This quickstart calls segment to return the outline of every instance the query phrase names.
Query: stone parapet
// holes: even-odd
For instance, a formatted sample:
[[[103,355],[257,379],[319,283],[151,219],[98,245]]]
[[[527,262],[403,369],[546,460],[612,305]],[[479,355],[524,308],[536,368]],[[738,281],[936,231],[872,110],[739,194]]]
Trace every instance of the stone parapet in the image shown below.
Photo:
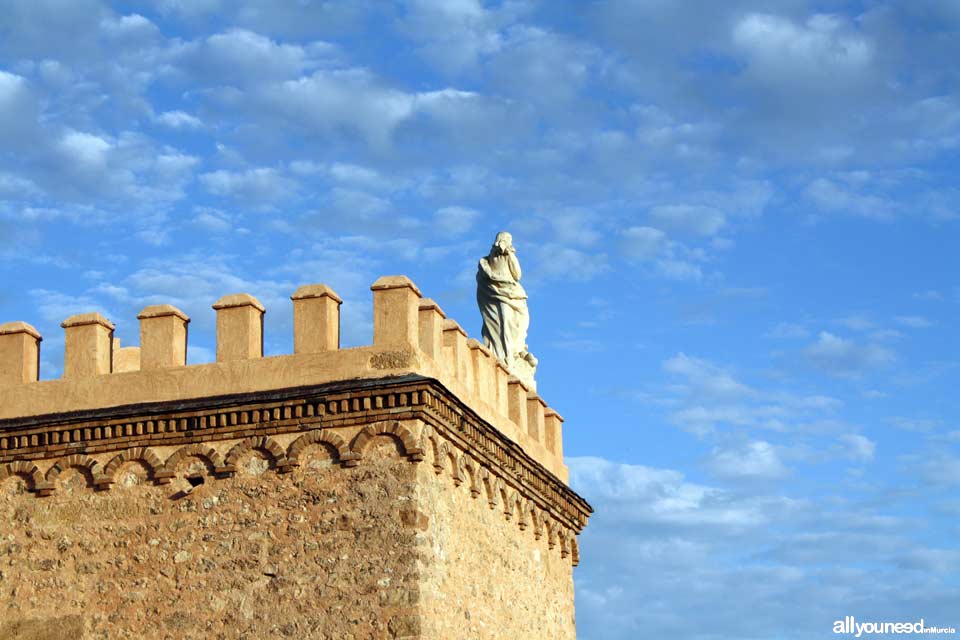
[[[470,339],[459,324],[446,316],[435,301],[424,299],[418,287],[406,276],[385,276],[373,284],[373,345],[339,349],[341,299],[328,285],[301,286],[291,297],[294,307],[294,354],[263,358],[263,304],[245,292],[223,297],[213,305],[217,318],[217,362],[186,366],[189,318],[173,305],[154,305],[140,312],[140,345],[121,348],[113,340],[114,324],[96,313],[73,316],[63,323],[66,344],[63,379],[38,380],[40,334],[24,322],[0,325],[0,460],[36,439],[39,447],[59,445],[53,438],[71,437],[70,443],[85,442],[86,431],[57,436],[34,428],[29,435],[14,434],[10,429],[23,421],[49,424],[44,416],[65,415],[155,403],[177,402],[313,386],[347,380],[381,379],[385,376],[417,375],[438,381],[474,413],[564,483],[569,475],[563,461],[560,421],[547,418],[555,413],[527,385],[509,376],[504,366],[480,342]]]

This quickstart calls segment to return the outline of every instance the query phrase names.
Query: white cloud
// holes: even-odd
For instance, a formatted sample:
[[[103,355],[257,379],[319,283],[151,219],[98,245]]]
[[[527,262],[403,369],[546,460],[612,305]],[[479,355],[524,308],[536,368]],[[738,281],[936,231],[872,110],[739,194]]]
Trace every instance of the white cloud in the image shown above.
[[[591,43],[537,26],[518,24],[506,29],[504,47],[490,61],[488,67],[493,79],[502,92],[522,97],[546,112],[576,107],[579,93],[602,67],[605,54]]]
[[[671,423],[691,433],[701,436],[705,436],[714,432],[721,426],[746,427],[775,431],[785,431],[787,427],[786,420],[793,417],[792,412],[784,407],[773,404],[720,403],[722,404],[691,404],[670,413],[669,418]]]
[[[874,459],[877,443],[862,435],[858,434],[844,434],[839,438],[846,446],[848,452],[846,456],[858,462],[868,462]]]
[[[101,169],[106,163],[108,153],[112,146],[107,140],[92,134],[75,131],[68,131],[60,140],[59,145],[62,152],[70,163],[77,165],[85,169]]]
[[[788,474],[788,470],[781,460],[776,448],[768,442],[760,440],[748,442],[732,448],[714,448],[707,460],[707,467],[718,477],[729,479],[771,479],[780,478]]]
[[[915,522],[835,495],[815,502],[767,494],[765,483],[744,483],[734,491],[692,482],[677,471],[618,463],[594,457],[568,457],[572,486],[597,508],[580,540],[581,562],[576,578],[578,636],[602,638],[771,638],[790,628],[797,637],[819,637],[821,622],[836,619],[836,602],[858,602],[863,619],[908,618],[916,608],[935,609],[948,619],[957,589],[946,581],[957,561],[956,552],[926,543],[914,534]],[[782,472],[766,445],[744,448],[757,481]],[[709,633],[691,633],[690,621],[710,617]],[[931,571],[933,563],[946,562],[944,572]],[[882,494],[869,497],[878,504],[889,504]]]
[[[844,377],[857,377],[893,363],[896,358],[894,351],[876,344],[859,344],[849,339],[842,338],[828,332],[821,332],[818,336],[817,341],[805,348],[804,352],[808,360],[816,367],[827,374]]]
[[[177,130],[182,129],[189,129],[194,130],[203,128],[203,122],[197,117],[180,110],[167,111],[160,114],[156,117],[156,121],[160,124],[169,128]]]
[[[944,297],[939,291],[931,289],[927,289],[929,290],[919,291],[914,293],[913,296],[916,299],[928,301],[943,301]]]
[[[627,229],[623,234],[626,241],[626,251],[629,256],[641,261],[648,261],[656,259],[669,252],[669,240],[664,232],[651,227],[637,226]]]
[[[39,110],[37,101],[26,79],[22,76],[0,69],[0,133],[5,145],[14,149],[21,149],[28,150],[35,144],[39,135],[37,119]]]
[[[228,215],[221,211],[215,209],[205,208],[200,208],[196,212],[192,222],[197,226],[213,233],[225,233],[234,229],[234,226]]]
[[[661,205],[654,207],[650,210],[650,217],[655,225],[668,229],[681,232],[708,236],[717,234],[726,224],[726,218],[722,211],[711,207],[697,205],[677,204],[675,205]]]
[[[630,259],[643,263],[652,263],[657,273],[668,279],[677,280],[700,280],[703,275],[700,266],[688,258],[694,254],[681,244],[669,239],[663,231],[647,226],[632,226],[622,232],[624,251]]]
[[[774,326],[764,334],[764,338],[777,339],[801,339],[810,336],[810,331],[805,327],[798,324],[786,322],[780,322]]]
[[[449,234],[458,235],[465,233],[470,230],[476,221],[480,218],[481,214],[479,211],[467,207],[457,206],[448,206],[437,210],[433,217],[435,225],[442,231]]]
[[[734,27],[732,35],[734,45],[746,54],[750,71],[766,82],[774,85],[803,82],[824,86],[837,82],[839,78],[856,77],[869,67],[874,60],[875,48],[872,42],[852,29],[848,21],[838,16],[814,14],[801,24],[777,15],[751,13],[740,19]]]
[[[891,200],[869,194],[863,194],[853,191],[825,178],[817,178],[808,185],[804,193],[805,197],[819,209],[825,211],[851,214],[874,219],[884,220],[892,218],[896,212],[896,207]]]
[[[406,5],[406,13],[401,22],[402,29],[424,44],[417,51],[426,60],[436,67],[448,73],[456,73],[476,64],[479,58],[499,51],[504,43],[499,28],[509,17],[506,13],[512,8],[508,2],[497,11],[485,8],[479,0],[410,0]]]
[[[901,416],[894,416],[886,419],[887,422],[900,429],[903,429],[908,431],[925,432],[929,433],[934,431],[943,424],[940,420],[929,418],[909,418]]]
[[[130,42],[142,42],[152,40],[160,35],[160,31],[150,20],[139,14],[132,14],[118,17],[109,16],[100,21],[101,33],[115,41],[120,40]]]
[[[264,85],[254,90],[253,99],[260,105],[289,120],[291,124],[315,131],[337,132],[344,129],[361,132],[371,144],[382,147],[387,146],[394,129],[414,113],[416,95],[385,86],[368,70],[359,69],[318,70],[310,75],[276,84]]]
[[[927,485],[938,488],[960,486],[960,456],[948,451],[939,451],[923,456],[912,454],[902,456],[907,472],[918,478]]]
[[[531,246],[531,250],[535,256],[535,261],[532,267],[525,267],[525,272],[534,278],[553,279],[564,279],[583,282],[591,280],[610,269],[607,253],[586,252],[556,243],[542,243]],[[525,278],[531,279],[529,275]]]
[[[371,186],[378,185],[383,181],[383,177],[376,171],[369,168],[351,164],[335,163],[329,167],[330,175],[335,179],[341,182],[345,182],[354,183],[366,186]]]
[[[336,187],[331,192],[332,204],[340,213],[362,220],[371,221],[381,218],[393,208],[389,200],[358,190]]]
[[[558,242],[565,244],[581,246],[592,246],[597,244],[603,236],[603,231],[597,220],[598,216],[591,211],[573,208],[563,208],[550,211],[546,216],[550,227],[553,231]]]
[[[244,29],[236,28],[181,45],[173,50],[173,59],[180,71],[194,76],[213,85],[232,85],[244,87],[264,82],[295,78],[325,63],[335,55],[336,49],[328,43],[317,41],[304,45],[280,43],[256,32]]]
[[[219,196],[227,197],[243,203],[261,207],[269,207],[290,198],[296,193],[297,183],[284,176],[275,169],[262,167],[239,171],[219,170],[199,175],[199,180],[209,192]]]
[[[911,328],[922,329],[933,327],[934,323],[930,320],[924,317],[910,315],[912,316],[898,316],[894,319],[897,323],[905,327]]]
[[[617,503],[630,508],[618,509],[611,517],[624,519],[627,523],[684,527],[752,528],[766,523],[776,512],[763,510],[762,501],[754,503],[747,501],[739,502],[723,490],[686,481],[683,474],[677,471],[630,464],[620,464],[596,457],[567,457],[571,472],[571,486],[590,500]]]
[[[664,361],[663,369],[669,373],[685,377],[696,395],[714,398],[738,398],[754,395],[754,390],[734,378],[727,372],[709,361],[688,356],[682,352]]]
[[[246,291],[258,298],[267,309],[267,320],[270,325],[289,326],[289,297],[298,285],[291,280],[271,278],[261,271],[252,277],[244,277],[242,269],[238,268],[236,258],[221,254],[195,253],[171,258],[156,258],[145,261],[142,266],[131,273],[119,284],[131,292],[129,305],[138,308],[151,304],[173,304],[188,314],[201,333],[211,330],[216,316],[209,307],[224,295]],[[268,339],[277,338],[272,334]]]
[[[115,320],[118,316],[110,312],[97,298],[87,295],[71,295],[52,290],[42,289],[33,289],[28,292],[40,316],[47,323],[59,327],[60,323],[72,315],[93,312],[99,312],[107,318]]]

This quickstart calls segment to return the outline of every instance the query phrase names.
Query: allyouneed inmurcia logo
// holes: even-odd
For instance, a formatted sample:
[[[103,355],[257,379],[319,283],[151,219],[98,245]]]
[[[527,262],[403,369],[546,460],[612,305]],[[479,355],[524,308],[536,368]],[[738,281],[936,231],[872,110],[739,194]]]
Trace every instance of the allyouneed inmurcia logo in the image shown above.
[[[833,634],[852,634],[858,638],[865,634],[955,634],[956,630],[952,627],[927,627],[922,618],[916,622],[857,622],[854,616],[847,616],[842,620],[834,621]]]

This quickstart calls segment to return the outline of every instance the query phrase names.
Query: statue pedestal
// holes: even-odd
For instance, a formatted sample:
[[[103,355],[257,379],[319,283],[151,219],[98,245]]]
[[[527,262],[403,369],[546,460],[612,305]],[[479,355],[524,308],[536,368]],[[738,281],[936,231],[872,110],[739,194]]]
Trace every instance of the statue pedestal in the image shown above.
[[[528,352],[526,358],[519,356],[515,357],[513,362],[508,368],[511,374],[518,378],[532,391],[536,392],[536,385],[535,376],[537,360]]]

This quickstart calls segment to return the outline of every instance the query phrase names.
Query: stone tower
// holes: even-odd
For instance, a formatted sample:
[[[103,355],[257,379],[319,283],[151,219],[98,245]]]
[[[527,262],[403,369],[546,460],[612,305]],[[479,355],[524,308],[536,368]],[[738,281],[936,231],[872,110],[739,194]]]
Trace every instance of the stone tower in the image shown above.
[[[575,637],[572,568],[578,562],[577,538],[592,508],[568,487],[561,440],[562,418],[450,318],[405,276],[383,277],[373,285],[373,345],[340,350],[340,298],[326,285],[303,286],[293,294],[295,354],[263,358],[263,306],[249,294],[228,295],[216,302],[217,346],[215,363],[186,366],[188,316],[171,305],[150,306],[140,312],[140,347],[119,348],[110,321],[93,312],[64,320],[65,350],[63,379],[38,382],[40,333],[23,321],[0,325],[0,638],[337,638],[466,638],[559,639]]]

